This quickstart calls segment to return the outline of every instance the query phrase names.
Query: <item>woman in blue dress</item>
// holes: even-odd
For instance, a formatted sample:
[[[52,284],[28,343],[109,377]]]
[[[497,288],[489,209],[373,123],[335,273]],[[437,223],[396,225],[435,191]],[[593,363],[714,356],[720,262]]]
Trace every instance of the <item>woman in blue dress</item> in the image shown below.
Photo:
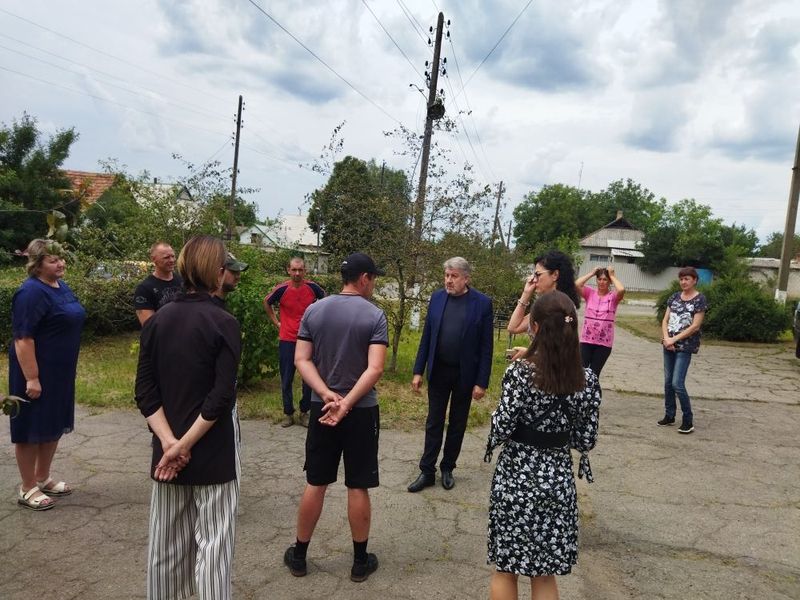
[[[34,510],[45,510],[54,507],[53,497],[69,495],[73,490],[64,482],[52,480],[50,469],[61,436],[74,429],[74,390],[81,331],[85,318],[85,311],[67,284],[62,280],[65,270],[63,251],[59,244],[51,240],[35,239],[27,247],[28,262],[26,266],[29,277],[14,294],[12,301],[12,325],[13,341],[9,349],[9,393],[27,400],[21,404],[19,414],[10,420],[11,440],[15,447],[15,454],[22,481],[18,493],[18,504]]]

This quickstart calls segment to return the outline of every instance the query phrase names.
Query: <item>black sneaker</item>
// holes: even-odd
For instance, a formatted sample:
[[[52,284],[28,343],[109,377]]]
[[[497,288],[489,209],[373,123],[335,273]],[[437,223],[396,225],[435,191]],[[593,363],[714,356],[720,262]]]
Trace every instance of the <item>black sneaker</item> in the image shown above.
[[[684,434],[689,434],[693,432],[694,430],[693,423],[691,422],[683,421],[681,425],[678,430],[679,433]]]
[[[307,563],[305,558],[299,558],[295,557],[295,546],[291,545],[285,552],[284,557],[284,563],[289,569],[292,575],[296,577],[301,577],[307,575]]]
[[[656,423],[660,426],[670,426],[674,424],[675,423],[675,419],[674,417],[670,418],[666,416],[665,417]]]
[[[367,553],[367,560],[363,562],[354,561],[351,571],[350,579],[354,582],[363,582],[368,578],[370,574],[376,571],[378,567],[378,560],[375,554],[371,553]]]

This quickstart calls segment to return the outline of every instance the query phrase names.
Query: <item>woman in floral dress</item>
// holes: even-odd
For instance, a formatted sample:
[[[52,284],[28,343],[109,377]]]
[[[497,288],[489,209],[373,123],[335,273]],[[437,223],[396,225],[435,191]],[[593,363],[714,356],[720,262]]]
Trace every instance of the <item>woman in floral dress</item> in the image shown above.
[[[592,480],[587,453],[596,443],[601,392],[594,372],[581,366],[575,305],[566,294],[554,291],[537,299],[532,311],[533,342],[524,356],[510,365],[504,375],[500,402],[492,417],[486,459],[490,461],[493,448],[503,445],[492,480],[489,513],[488,562],[496,564],[490,587],[490,599],[517,599],[517,579],[520,574],[531,577],[531,600],[550,600],[559,598],[555,576],[568,574],[577,560],[578,511],[570,447],[581,452],[579,476]]]

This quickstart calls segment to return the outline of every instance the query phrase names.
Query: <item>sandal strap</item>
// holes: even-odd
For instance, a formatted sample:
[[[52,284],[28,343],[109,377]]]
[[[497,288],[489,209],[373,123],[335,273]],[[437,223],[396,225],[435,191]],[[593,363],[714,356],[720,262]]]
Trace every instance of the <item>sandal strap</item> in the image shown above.
[[[20,496],[26,501],[30,502],[41,503],[47,496],[42,492],[38,486],[31,487],[27,492],[23,492],[21,487],[20,490]],[[45,495],[45,497],[38,500],[32,500],[32,497],[36,495],[37,493],[41,493]]]
[[[37,482],[40,489],[45,493],[51,492],[60,493],[67,491],[67,484],[63,481],[55,482],[52,477],[48,477],[46,481]]]

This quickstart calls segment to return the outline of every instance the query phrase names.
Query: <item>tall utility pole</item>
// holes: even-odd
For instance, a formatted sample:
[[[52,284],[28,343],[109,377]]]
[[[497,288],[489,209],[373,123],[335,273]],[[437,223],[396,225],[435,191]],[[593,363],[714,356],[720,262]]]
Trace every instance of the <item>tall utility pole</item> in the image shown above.
[[[233,168],[232,177],[232,185],[229,203],[229,208],[228,225],[226,235],[226,240],[233,240],[233,232],[235,224],[234,216],[234,212],[238,166],[239,145],[242,120],[242,113],[243,99],[240,94],[238,100],[237,123],[235,137],[235,147]]]
[[[798,135],[794,162],[790,187],[789,200],[785,225],[780,267],[779,266],[778,285],[775,294],[775,300],[784,305],[786,301],[791,260],[798,208],[798,200],[800,196],[800,129]]]
[[[491,246],[494,247],[494,246],[498,231],[501,243],[505,247],[505,242],[502,229],[499,218],[500,205],[503,191],[503,181],[500,181],[497,195],[496,206],[491,242]]]
[[[431,66],[426,119],[423,141],[418,192],[414,210],[414,252],[418,254],[422,235],[422,225],[424,214],[425,197],[430,147],[434,117],[434,106],[436,101],[441,47],[444,19],[443,13],[441,11],[438,16],[435,39],[433,61]]]

